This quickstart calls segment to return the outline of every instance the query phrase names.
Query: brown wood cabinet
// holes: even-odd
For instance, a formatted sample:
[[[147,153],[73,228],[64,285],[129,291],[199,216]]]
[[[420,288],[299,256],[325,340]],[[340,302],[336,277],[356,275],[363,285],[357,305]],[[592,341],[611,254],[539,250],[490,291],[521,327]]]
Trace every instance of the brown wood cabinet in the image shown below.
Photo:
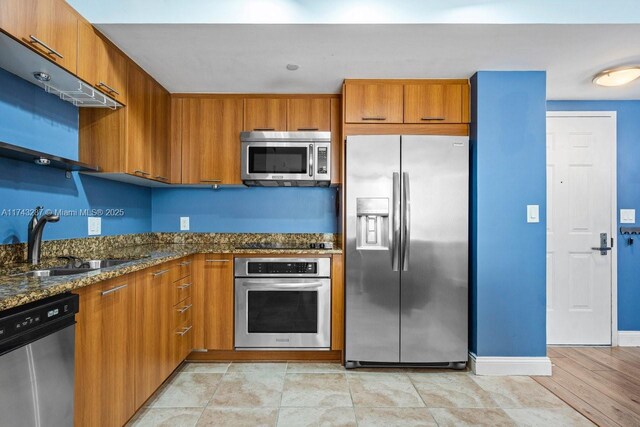
[[[204,329],[204,348],[211,350],[234,350],[234,298],[233,255],[227,254],[208,254],[203,256],[204,279],[202,283],[204,288]]]
[[[63,0],[1,0],[0,5],[0,28],[44,56],[72,73],[76,74],[78,42],[78,27],[79,15]]]
[[[182,98],[180,121],[180,133],[182,156],[182,184],[241,184],[240,169],[240,139],[239,135],[243,128],[243,100],[239,98]]]
[[[75,391],[74,418],[76,426],[123,426],[137,408],[134,401],[134,343],[136,339],[135,330],[135,274],[130,274],[76,290],[80,300],[80,310],[76,317],[75,360]]]
[[[344,290],[344,274],[343,259],[342,255],[336,254],[332,256],[331,268],[332,290],[331,295],[332,301],[331,316],[332,320],[331,329],[331,350],[343,350],[344,346],[344,330],[345,326],[344,317],[345,303]]]
[[[395,83],[368,83],[354,82],[345,85],[345,121],[349,123],[403,123],[403,85]]]
[[[168,376],[173,371],[173,311],[173,290],[171,286],[168,264],[162,265],[136,272],[136,310],[135,361],[134,374],[135,382],[135,407],[140,407]]]
[[[124,173],[163,182],[170,182],[171,172],[171,163],[169,131],[170,99],[168,92],[134,64],[128,64],[128,80],[127,107],[115,111],[100,109],[80,109],[79,118],[79,156],[81,161],[100,166],[103,172]]]
[[[78,76],[106,94],[124,104],[127,102],[127,59],[100,34],[92,25],[80,19],[78,26],[78,59],[77,72]]]
[[[464,86],[459,84],[445,84],[430,83],[426,84],[408,84],[404,86],[404,123],[462,123],[463,109],[462,98],[462,94]]]
[[[331,99],[327,98],[295,98],[287,100],[287,131],[331,131]]]
[[[244,131],[257,131],[261,130],[268,131],[287,131],[287,99],[281,98],[246,98],[244,102]]]

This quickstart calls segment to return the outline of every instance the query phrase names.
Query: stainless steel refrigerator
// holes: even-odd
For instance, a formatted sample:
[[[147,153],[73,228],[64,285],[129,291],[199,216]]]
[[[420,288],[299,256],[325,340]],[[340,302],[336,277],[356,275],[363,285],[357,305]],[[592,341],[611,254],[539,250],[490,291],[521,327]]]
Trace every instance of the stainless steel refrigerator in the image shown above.
[[[377,135],[373,136],[349,136],[346,142],[346,259],[346,340],[345,360],[348,368],[372,364],[402,364],[444,366],[464,368],[468,357],[468,196],[469,144],[468,137],[448,136]]]

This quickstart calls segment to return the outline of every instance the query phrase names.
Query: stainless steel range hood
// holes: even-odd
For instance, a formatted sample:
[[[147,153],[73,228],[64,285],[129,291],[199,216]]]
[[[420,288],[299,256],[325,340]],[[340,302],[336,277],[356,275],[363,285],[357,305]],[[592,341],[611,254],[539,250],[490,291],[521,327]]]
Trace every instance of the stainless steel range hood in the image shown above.
[[[78,107],[103,108],[116,109],[122,107],[120,103],[107,96],[62,68],[21,44],[8,35],[0,32],[0,67],[31,83],[41,87],[46,91],[59,97],[63,100],[71,103]],[[35,78],[36,74],[41,79]]]

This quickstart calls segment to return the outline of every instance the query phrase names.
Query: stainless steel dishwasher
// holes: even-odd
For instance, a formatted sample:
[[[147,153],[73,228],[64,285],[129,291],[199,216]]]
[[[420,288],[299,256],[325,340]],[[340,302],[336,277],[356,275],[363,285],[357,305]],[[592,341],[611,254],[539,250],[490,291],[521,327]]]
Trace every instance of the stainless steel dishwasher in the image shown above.
[[[52,426],[73,426],[75,315],[78,311],[78,296],[69,293],[55,296],[8,310],[0,312],[0,414],[2,414],[0,423],[3,427]]]

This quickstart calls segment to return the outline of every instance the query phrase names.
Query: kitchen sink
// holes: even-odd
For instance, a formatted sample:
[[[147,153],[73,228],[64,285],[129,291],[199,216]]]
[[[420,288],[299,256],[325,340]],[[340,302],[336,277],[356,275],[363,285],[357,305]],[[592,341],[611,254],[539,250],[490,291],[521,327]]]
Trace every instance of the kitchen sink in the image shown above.
[[[136,260],[134,259],[103,259],[101,260],[92,260],[84,261],[82,265],[88,265],[90,269],[105,268],[116,266],[129,262]]]
[[[20,275],[30,277],[41,277],[60,276],[78,274],[96,270],[96,268],[92,268],[86,267],[82,268],[73,268],[61,267],[59,268],[55,268],[39,270],[30,271],[25,273],[21,273]]]

